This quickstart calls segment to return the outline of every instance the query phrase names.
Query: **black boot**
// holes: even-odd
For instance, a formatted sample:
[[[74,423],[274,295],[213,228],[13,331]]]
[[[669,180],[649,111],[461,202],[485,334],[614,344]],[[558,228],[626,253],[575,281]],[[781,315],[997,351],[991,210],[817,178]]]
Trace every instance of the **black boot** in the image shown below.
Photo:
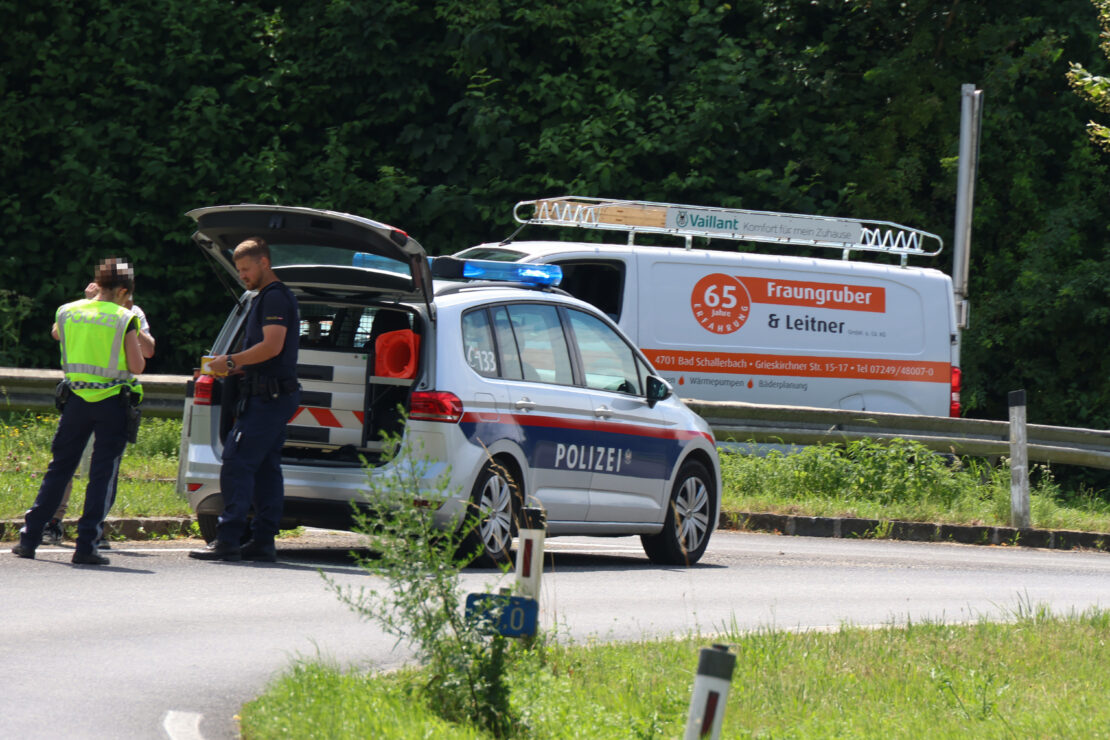
[[[30,546],[22,538],[20,544],[12,548],[11,552],[18,557],[29,559],[34,559],[36,547]]]
[[[242,557],[240,546],[218,540],[211,541],[204,549],[197,549],[190,551],[189,557],[194,559],[216,561],[240,561]]]
[[[108,565],[110,561],[107,557],[100,555],[95,547],[90,553],[75,552],[70,561],[75,564],[90,565]]]
[[[272,540],[268,541],[261,541],[253,539],[241,547],[241,555],[243,559],[248,560],[266,562],[275,562],[277,558],[275,545]]]

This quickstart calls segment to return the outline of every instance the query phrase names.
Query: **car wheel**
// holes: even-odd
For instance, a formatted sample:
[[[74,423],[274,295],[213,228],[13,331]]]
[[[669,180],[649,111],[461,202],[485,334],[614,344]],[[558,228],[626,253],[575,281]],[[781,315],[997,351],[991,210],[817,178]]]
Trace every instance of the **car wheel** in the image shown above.
[[[485,567],[491,567],[511,564],[511,549],[512,539],[517,530],[517,517],[519,509],[520,487],[513,474],[508,468],[495,460],[489,460],[482,468],[473,486],[469,507],[472,516],[463,525],[467,530],[458,551],[461,557],[474,557],[472,564]]]
[[[663,529],[658,534],[641,536],[642,545],[650,560],[656,563],[672,565],[694,565],[705,552],[712,530],[712,518],[716,509],[716,495],[712,478],[702,463],[688,460],[680,469],[671,493]]]
[[[218,516],[209,514],[197,514],[197,522],[201,535],[206,542],[211,542],[215,540],[217,535]]]

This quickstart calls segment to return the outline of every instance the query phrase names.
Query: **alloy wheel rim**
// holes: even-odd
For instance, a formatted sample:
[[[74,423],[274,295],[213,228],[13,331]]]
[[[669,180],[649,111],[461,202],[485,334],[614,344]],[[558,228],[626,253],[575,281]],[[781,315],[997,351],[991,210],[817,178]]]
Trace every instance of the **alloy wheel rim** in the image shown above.
[[[685,552],[695,551],[702,545],[709,529],[709,497],[708,488],[700,478],[693,476],[683,482],[675,498],[675,524],[679,541]]]
[[[488,512],[480,527],[483,542],[489,547],[501,550],[506,548],[511,536],[511,500],[510,487],[507,481],[500,476],[494,475],[489,478],[484,486],[480,500],[480,506],[482,510]]]

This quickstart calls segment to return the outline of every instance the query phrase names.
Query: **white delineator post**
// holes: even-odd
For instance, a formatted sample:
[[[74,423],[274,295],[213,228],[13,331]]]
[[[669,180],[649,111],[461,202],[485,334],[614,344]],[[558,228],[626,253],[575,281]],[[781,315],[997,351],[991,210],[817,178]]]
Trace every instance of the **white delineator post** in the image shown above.
[[[545,515],[543,509],[529,507],[522,509],[522,519],[518,534],[516,566],[517,595],[538,601],[543,567],[543,556],[546,528]]]
[[[1031,526],[1026,418],[1026,390],[1011,391],[1008,395],[1010,434],[1011,469],[1011,526],[1018,528],[1027,528]]]
[[[684,740],[700,740],[705,737],[714,740],[719,738],[736,658],[725,645],[716,644],[709,648],[704,648],[700,651],[697,673],[695,679]]]

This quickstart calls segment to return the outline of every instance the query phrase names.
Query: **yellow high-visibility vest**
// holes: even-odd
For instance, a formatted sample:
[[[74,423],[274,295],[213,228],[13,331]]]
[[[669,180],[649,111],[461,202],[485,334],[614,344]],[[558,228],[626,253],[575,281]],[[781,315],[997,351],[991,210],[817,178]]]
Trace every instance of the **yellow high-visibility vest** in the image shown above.
[[[120,393],[125,385],[141,396],[142,388],[127,366],[124,339],[129,325],[137,320],[132,312],[112,302],[83,299],[61,306],[55,315],[60,340],[61,361],[64,374],[73,391],[89,402],[101,401]]]

